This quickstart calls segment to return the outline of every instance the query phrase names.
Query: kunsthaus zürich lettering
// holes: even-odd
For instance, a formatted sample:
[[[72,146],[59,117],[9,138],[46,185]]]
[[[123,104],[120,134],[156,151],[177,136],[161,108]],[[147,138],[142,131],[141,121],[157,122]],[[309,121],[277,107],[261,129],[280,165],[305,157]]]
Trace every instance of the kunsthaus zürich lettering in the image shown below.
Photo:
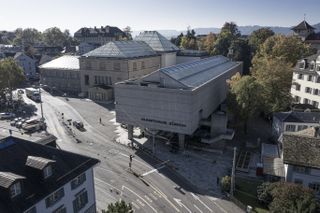
[[[184,124],[178,123],[171,121],[170,122],[164,121],[153,119],[145,118],[141,118],[142,121],[150,122],[155,123],[163,124],[173,126],[186,127],[186,125]]]

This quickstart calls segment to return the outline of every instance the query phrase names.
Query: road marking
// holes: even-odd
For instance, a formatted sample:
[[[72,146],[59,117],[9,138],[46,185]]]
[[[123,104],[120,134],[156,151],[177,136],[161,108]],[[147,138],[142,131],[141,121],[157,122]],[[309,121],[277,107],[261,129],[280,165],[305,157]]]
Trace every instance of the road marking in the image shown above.
[[[164,165],[163,165],[159,167],[151,170],[147,172],[145,172],[145,173],[141,175],[143,177],[150,174],[155,172],[159,170],[160,169],[164,168],[166,166]]]
[[[213,201],[214,205],[216,205],[222,212],[227,213],[228,213],[226,210],[221,207],[218,203]]]
[[[192,205],[201,213],[203,213],[200,209],[200,208],[195,205],[195,204]]]
[[[153,201],[146,195],[143,196],[147,199],[145,200],[148,200],[151,204]]]
[[[147,194],[154,200],[155,200],[159,199],[151,193]]]
[[[174,198],[173,198],[176,203],[177,201],[177,203],[180,207],[184,207],[189,213],[192,213],[192,211],[185,206],[180,199]]]
[[[213,212],[212,209],[211,209],[203,202],[202,202],[198,196],[192,193],[190,193],[194,198],[195,199],[197,200],[211,212]]]
[[[154,191],[152,192],[155,194],[160,198],[162,198],[162,197],[158,192]]]
[[[151,184],[150,185],[151,187],[165,199],[177,212],[181,212],[180,211],[167,197],[161,190]]]
[[[120,193],[121,191],[121,190],[110,184],[100,179],[95,177],[94,179],[107,185],[119,191]]]
[[[97,169],[99,169],[104,170],[104,171],[113,173],[117,174],[117,173],[111,170],[107,169],[104,168],[100,166],[101,167],[97,167]]]
[[[127,187],[123,185],[122,188],[122,190],[126,189],[137,196],[138,197],[148,205],[153,211],[157,213],[157,210],[153,208],[150,204],[139,195],[132,190]]]
[[[132,202],[131,201],[132,206],[136,208],[136,209],[140,209],[140,208],[136,203]]]
[[[213,201],[217,201],[218,199],[219,198],[212,197],[208,197],[209,200]]]
[[[141,201],[138,199],[135,200],[143,207],[146,205]]]

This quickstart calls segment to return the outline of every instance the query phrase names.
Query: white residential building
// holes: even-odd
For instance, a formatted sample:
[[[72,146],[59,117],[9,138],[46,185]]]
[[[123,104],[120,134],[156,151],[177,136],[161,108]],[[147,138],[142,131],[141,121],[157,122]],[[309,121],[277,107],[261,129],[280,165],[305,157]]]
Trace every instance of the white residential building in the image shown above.
[[[93,167],[100,161],[84,156],[60,150],[55,148],[16,138],[10,136],[0,140],[0,212],[21,213],[65,213],[69,212],[82,213],[96,213]]]
[[[28,78],[32,78],[36,77],[36,60],[32,58],[21,52],[19,52],[15,54],[14,58],[17,63],[21,66],[24,71],[25,76]]]
[[[320,108],[320,64],[320,54],[316,54],[300,60],[295,67],[293,71],[293,78],[292,82],[291,93],[296,103],[308,104],[312,105],[317,108]]]

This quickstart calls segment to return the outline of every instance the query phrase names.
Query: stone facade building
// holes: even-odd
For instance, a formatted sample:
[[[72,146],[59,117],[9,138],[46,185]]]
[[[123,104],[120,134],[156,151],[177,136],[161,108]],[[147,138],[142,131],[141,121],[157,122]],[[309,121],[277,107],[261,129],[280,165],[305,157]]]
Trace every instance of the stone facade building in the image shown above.
[[[40,66],[40,79],[42,84],[48,87],[48,89],[54,92],[55,91],[59,93],[65,93],[73,95],[78,95],[81,91],[79,63],[79,56],[70,56],[67,55],[60,57],[44,64]]]
[[[85,96],[97,101],[107,101],[112,99],[113,95],[110,96],[113,92],[112,88],[115,83],[133,78],[137,78],[148,74],[156,70],[160,67],[160,55],[144,42],[140,41],[112,41],[80,57],[81,88]]]

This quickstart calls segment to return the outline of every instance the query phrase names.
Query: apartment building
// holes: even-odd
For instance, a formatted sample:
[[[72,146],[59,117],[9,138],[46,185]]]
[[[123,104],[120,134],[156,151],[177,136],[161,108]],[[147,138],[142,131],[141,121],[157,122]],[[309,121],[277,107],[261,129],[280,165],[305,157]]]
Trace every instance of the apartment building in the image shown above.
[[[28,78],[32,78],[36,77],[36,60],[28,56],[24,53],[23,52],[19,52],[15,54],[14,59],[22,68],[27,79]]]
[[[300,60],[299,60],[293,70],[293,74],[291,92],[295,103],[310,104],[317,108],[320,108],[320,64],[320,54],[316,54]]]
[[[102,102],[112,100],[113,98],[113,85],[118,82],[134,78],[138,78],[148,74],[160,68],[160,55],[153,50],[149,45],[142,41],[111,41],[111,42],[85,54],[80,57],[80,67],[81,87],[83,94],[93,100]]]
[[[82,213],[96,213],[93,167],[100,162],[96,159],[64,151],[51,147],[9,136],[0,139],[0,212],[7,213],[65,213],[69,212]]]

